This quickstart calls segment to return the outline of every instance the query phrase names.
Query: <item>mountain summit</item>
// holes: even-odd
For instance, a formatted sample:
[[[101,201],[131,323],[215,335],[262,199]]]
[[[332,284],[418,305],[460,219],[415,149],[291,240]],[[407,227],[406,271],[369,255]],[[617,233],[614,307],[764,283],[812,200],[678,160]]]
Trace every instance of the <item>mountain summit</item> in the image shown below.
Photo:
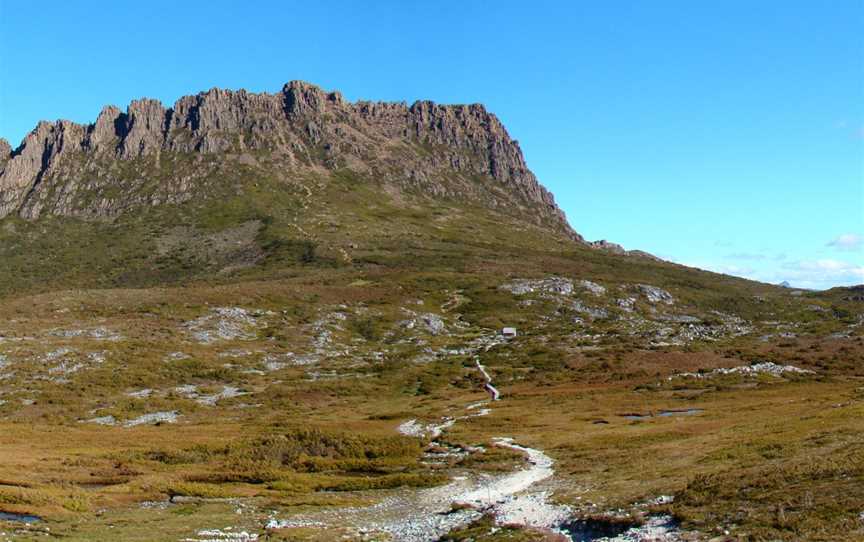
[[[112,218],[130,209],[185,201],[206,196],[215,175],[230,175],[235,166],[259,168],[277,177],[347,170],[380,183],[389,192],[413,192],[439,198],[457,198],[495,209],[506,208],[528,222],[582,240],[570,227],[551,195],[528,169],[517,141],[511,139],[500,120],[481,105],[440,105],[426,100],[413,103],[349,102],[338,92],[328,92],[308,83],[293,80],[275,94],[215,89],[179,99],[170,109],[154,99],[134,100],[124,112],[113,106],[104,107],[94,124],[82,125],[64,120],[39,123],[16,150],[0,139],[0,217],[16,214],[28,220],[47,215],[87,218]]]

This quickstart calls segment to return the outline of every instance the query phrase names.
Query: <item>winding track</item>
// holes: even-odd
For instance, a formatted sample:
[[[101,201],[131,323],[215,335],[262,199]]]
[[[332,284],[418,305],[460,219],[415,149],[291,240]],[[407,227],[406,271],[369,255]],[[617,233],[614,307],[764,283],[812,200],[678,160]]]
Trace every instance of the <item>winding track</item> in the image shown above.
[[[297,516],[284,520],[272,519],[267,527],[272,529],[308,526],[352,527],[361,533],[388,532],[395,540],[407,542],[433,542],[453,529],[468,524],[477,519],[485,512],[493,514],[499,523],[521,524],[527,526],[551,528],[563,522],[571,513],[567,507],[547,503],[548,492],[527,492],[536,484],[553,476],[553,460],[542,451],[518,445],[510,437],[497,437],[493,439],[495,445],[519,451],[526,455],[528,466],[502,476],[477,475],[456,477],[447,485],[435,488],[397,491],[373,506],[321,511],[314,514]],[[436,438],[455,425],[456,421],[487,415],[491,412],[490,408],[476,408],[490,403],[476,403],[465,408],[475,412],[455,418],[444,418],[440,424],[424,425],[412,419],[400,425],[399,430],[404,434],[421,438]],[[501,395],[478,355],[474,357],[476,366],[485,379],[484,388],[490,395],[492,402],[500,400]],[[484,346],[484,353],[499,343],[498,339]]]
[[[478,369],[484,377],[486,381],[484,385],[484,388],[488,393],[489,391],[492,401],[498,401],[500,398],[500,392],[493,385],[491,377],[488,373],[483,365],[481,364],[479,356],[475,356],[475,363]]]

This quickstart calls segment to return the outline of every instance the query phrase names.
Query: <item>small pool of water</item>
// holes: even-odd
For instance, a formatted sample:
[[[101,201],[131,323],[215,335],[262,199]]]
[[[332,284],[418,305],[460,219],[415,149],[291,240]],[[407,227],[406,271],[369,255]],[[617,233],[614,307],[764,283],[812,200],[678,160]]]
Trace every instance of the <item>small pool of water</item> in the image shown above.
[[[678,522],[669,515],[654,515],[648,517],[643,524],[625,520],[619,521],[608,519],[580,519],[571,521],[560,526],[561,531],[573,542],[589,542],[612,541],[622,542],[637,540],[677,540]]]
[[[693,408],[693,409],[662,410],[657,413],[656,416],[660,417],[689,416],[696,415],[704,412],[704,409]],[[623,414],[622,417],[629,420],[643,420],[652,418],[656,414],[647,414],[632,413],[628,414]]]
[[[34,515],[23,514],[19,514],[4,512],[0,511],[0,521],[5,521],[18,522],[30,524],[35,523],[41,521],[42,518]]]
[[[584,519],[582,520],[575,520],[561,525],[560,528],[573,542],[592,542],[600,539],[617,537],[626,533],[627,531],[636,526],[636,524],[631,522],[620,522],[598,519]]]
[[[672,410],[664,410],[660,411],[659,416],[663,417],[678,416],[687,416],[699,414],[705,411],[704,409],[700,409],[692,408],[694,409]]]

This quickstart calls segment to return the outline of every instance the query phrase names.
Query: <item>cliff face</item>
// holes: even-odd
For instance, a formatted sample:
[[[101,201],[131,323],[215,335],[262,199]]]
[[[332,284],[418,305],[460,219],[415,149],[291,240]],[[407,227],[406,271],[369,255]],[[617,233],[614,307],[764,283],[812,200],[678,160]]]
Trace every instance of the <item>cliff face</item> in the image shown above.
[[[310,84],[294,81],[274,95],[216,89],[179,99],[170,109],[153,99],[135,100],[124,112],[114,106],[106,106],[92,125],[80,125],[68,121],[40,122],[15,151],[0,139],[0,218],[14,214],[33,220],[44,214],[109,218],[136,206],[178,202],[205,196],[196,192],[197,181],[208,169],[195,163],[235,159],[248,164],[264,154],[280,175],[348,169],[389,185],[437,196],[467,198],[490,207],[516,207],[529,221],[548,226],[576,238],[550,194],[527,167],[517,142],[511,139],[500,121],[481,105],[439,105],[425,100],[409,105],[402,103],[348,102],[337,92],[327,92]]]

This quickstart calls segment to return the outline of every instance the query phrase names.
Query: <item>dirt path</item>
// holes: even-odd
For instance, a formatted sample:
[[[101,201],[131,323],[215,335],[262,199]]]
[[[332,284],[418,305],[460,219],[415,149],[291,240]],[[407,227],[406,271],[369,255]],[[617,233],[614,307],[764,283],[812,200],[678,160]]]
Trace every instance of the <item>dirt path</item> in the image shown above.
[[[547,503],[548,492],[527,492],[536,484],[553,476],[553,460],[542,451],[514,444],[512,439],[503,437],[492,440],[495,445],[517,450],[527,455],[527,467],[502,476],[477,475],[470,473],[456,477],[447,485],[429,489],[396,491],[378,503],[369,507],[347,508],[297,516],[283,520],[272,520],[267,528],[283,528],[309,526],[350,527],[361,533],[388,532],[395,540],[409,542],[432,542],[453,529],[468,524],[481,517],[482,513],[492,513],[500,523],[515,523],[537,527],[555,527],[569,516],[569,509]],[[475,414],[446,421],[448,428],[457,420],[480,415],[485,409]],[[432,426],[430,430],[435,431],[441,426]]]
[[[500,398],[500,391],[496,389],[492,383],[492,380],[490,376],[483,365],[481,363],[478,355],[475,359],[475,363],[478,369],[484,377],[486,381],[484,385],[484,389],[490,394],[492,401],[498,401]]]
[[[566,520],[570,514],[569,508],[548,503],[549,491],[531,491],[535,485],[554,476],[553,460],[540,450],[518,445],[510,437],[495,437],[493,441],[494,445],[516,450],[526,455],[526,467],[502,476],[468,473],[454,477],[450,483],[441,487],[418,490],[405,489],[394,492],[374,506],[328,510],[313,514],[300,515],[282,520],[272,519],[267,528],[282,528],[312,526],[351,527],[360,533],[387,532],[396,540],[408,542],[431,542],[455,528],[469,524],[485,513],[492,513],[499,523],[518,524],[527,526],[551,528]],[[414,419],[405,422],[397,429],[403,434],[420,438],[437,438],[461,420],[488,415],[492,409],[482,408],[491,403],[478,403],[466,407],[467,415],[455,417],[446,417],[438,424],[423,424]],[[484,388],[490,395],[493,402],[501,399],[501,395],[477,355],[474,361],[485,381]],[[498,343],[494,342],[483,349],[487,351]]]

